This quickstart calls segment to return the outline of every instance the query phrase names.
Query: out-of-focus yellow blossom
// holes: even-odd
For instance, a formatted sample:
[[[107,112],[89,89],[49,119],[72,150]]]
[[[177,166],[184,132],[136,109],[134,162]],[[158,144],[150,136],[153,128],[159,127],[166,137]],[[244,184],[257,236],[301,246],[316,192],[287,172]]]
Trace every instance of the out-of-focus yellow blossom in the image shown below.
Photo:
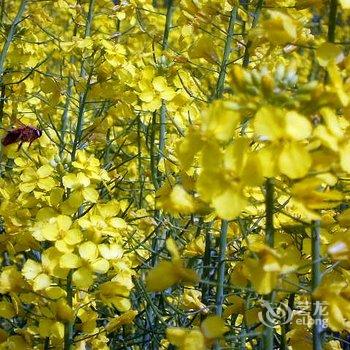
[[[153,269],[148,273],[146,280],[146,286],[149,291],[161,291],[168,288],[177,283],[194,284],[198,282],[198,277],[196,273],[191,269],[185,268],[181,259],[175,243],[172,238],[168,238],[166,242],[166,246],[172,257],[172,261],[162,261]]]
[[[205,305],[201,302],[201,292],[197,290],[192,288],[185,289],[185,290],[181,300],[181,307],[185,309],[194,310],[202,310],[203,312],[207,312],[208,310]]]
[[[325,308],[323,317],[326,317],[328,325],[333,331],[350,330],[350,289],[347,281],[336,278],[332,279],[332,274],[325,276],[320,286],[315,290],[313,294],[316,299],[321,301]]]
[[[268,141],[272,144],[267,148],[260,151],[261,160],[263,164],[266,163],[266,158],[270,152],[271,163],[263,173],[267,176],[274,176],[278,174],[273,173],[273,169],[278,169],[282,173],[293,179],[304,177],[311,166],[311,157],[302,141],[310,137],[312,129],[310,121],[304,116],[295,111],[287,111],[280,108],[269,106],[263,106],[258,111],[254,120],[254,129],[256,134],[260,137],[262,141]],[[275,164],[274,168],[271,167]]]
[[[112,281],[106,282],[100,285],[98,292],[99,297],[100,297],[102,302],[107,305],[112,305],[116,307],[120,312],[126,312],[131,308],[131,304],[128,298],[129,297],[130,289],[118,279],[118,281]]]
[[[20,292],[22,288],[25,288],[26,284],[21,273],[17,270],[15,266],[8,266],[1,270],[2,271],[0,275],[0,292],[1,294],[5,294],[11,292],[16,292],[14,293]]]
[[[117,330],[124,325],[131,324],[138,312],[134,310],[129,310],[119,316],[117,316],[113,319],[106,325],[106,330],[108,334]]]
[[[224,322],[220,317],[216,316],[208,316],[201,324],[200,329],[172,328],[168,328],[166,332],[167,337],[168,341],[182,350],[204,350],[211,346],[214,340],[220,337],[228,330]]]
[[[261,294],[267,294],[271,292],[276,286],[278,281],[278,277],[281,271],[280,257],[278,253],[272,249],[263,245],[254,249],[258,256],[258,259],[251,257],[246,257],[244,261],[244,265],[243,269],[246,271],[248,278],[257,292]]]
[[[174,214],[179,214],[177,213],[185,214],[189,214],[195,212],[195,203],[193,197],[188,193],[185,190],[181,185],[175,185],[172,189],[170,184],[165,184],[157,193],[157,206],[167,212]]]

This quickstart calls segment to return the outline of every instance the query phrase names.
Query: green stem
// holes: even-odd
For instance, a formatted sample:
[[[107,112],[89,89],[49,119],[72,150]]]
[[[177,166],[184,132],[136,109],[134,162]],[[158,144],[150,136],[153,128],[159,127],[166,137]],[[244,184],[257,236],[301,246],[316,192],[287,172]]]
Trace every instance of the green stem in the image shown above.
[[[157,163],[159,164],[162,159],[164,158],[164,154],[166,139],[166,130],[167,110],[166,105],[164,100],[163,99],[162,104],[160,111],[160,118],[159,135],[158,156]],[[159,186],[160,186],[162,181],[160,172],[158,172],[157,177],[157,181]]]
[[[141,128],[142,124],[141,117],[139,114],[137,121],[137,137],[138,157],[138,166],[139,186],[139,192],[138,207],[141,209],[143,205],[143,196],[144,178],[142,166],[142,154],[141,133]]]
[[[234,33],[234,27],[237,15],[237,9],[235,6],[231,11],[230,16],[225,43],[224,52],[222,60],[220,67],[219,77],[218,78],[214,96],[214,99],[218,99],[218,98],[222,97],[226,75],[226,70],[229,59],[232,49],[232,44]]]
[[[202,280],[209,280],[209,278],[211,267],[211,242],[212,238],[210,226],[206,228],[205,245],[205,250],[203,260],[203,267]],[[202,283],[201,289],[202,293],[202,300],[203,304],[207,304],[209,297],[209,285],[205,283]]]
[[[61,158],[62,157],[65,147],[65,135],[68,127],[69,115],[69,110],[71,102],[72,96],[73,82],[73,78],[69,75],[67,86],[67,94],[63,113],[61,119],[60,143],[60,148],[59,152]],[[73,36],[76,36],[78,28],[76,24],[73,31]],[[74,58],[73,55],[70,59],[70,64],[74,64]]]
[[[273,219],[274,209],[274,180],[271,178],[267,178],[265,185],[265,213],[266,217],[265,236],[265,241],[268,246],[273,247],[274,245],[274,223]],[[273,350],[274,346],[274,328],[272,324],[267,324],[264,330],[263,337],[263,350]],[[272,303],[274,298],[274,292],[272,292],[266,296],[266,300],[270,303]]]
[[[4,17],[5,11],[5,0],[0,0],[1,1],[0,14],[0,26],[4,25],[3,24]]]
[[[263,4],[264,4],[264,0],[259,0],[257,4],[257,6],[255,10],[252,24],[251,29],[255,28],[258,23],[258,22]],[[249,65],[250,57],[250,51],[249,51],[252,44],[252,40],[248,40],[245,50],[243,60],[243,67],[247,67]]]
[[[163,50],[167,49],[168,47],[169,35],[171,28],[172,19],[174,8],[173,4],[173,0],[168,0],[167,4],[167,8],[166,19],[165,27],[163,35],[162,46]]]
[[[156,120],[156,112],[153,112],[151,123],[150,142],[149,146],[150,152],[150,158],[151,176],[152,182],[155,189],[156,191],[159,187],[159,186],[157,178],[157,167],[154,143],[155,143]]]
[[[67,321],[65,325],[64,336],[64,350],[71,350],[73,345],[73,341],[74,323],[73,321]],[[73,289],[72,280],[73,270],[70,270],[67,276],[66,292],[67,294],[67,303],[71,308],[73,304]]]
[[[321,245],[320,236],[320,221],[319,220],[312,222],[312,290],[314,291],[319,285],[321,281],[321,254],[320,249]],[[313,321],[313,350],[322,350],[322,323],[321,308],[317,307],[317,301],[313,300],[311,309]]]
[[[266,232],[265,241],[268,246],[273,247],[274,245],[274,223],[273,219],[274,209],[274,181],[271,177],[266,180],[265,187],[265,203],[266,225]]]
[[[74,141],[72,148],[71,159],[72,163],[75,159],[77,148],[81,140],[83,131],[85,107],[88,94],[90,87],[90,82],[93,70],[92,68],[90,74],[88,78],[85,90],[79,97],[79,103],[78,118],[77,125],[75,131]],[[95,0],[89,0],[89,8],[87,17],[86,21],[85,34],[85,38],[91,35],[91,31],[92,23]],[[83,59],[81,66],[81,70],[80,74],[83,78],[86,73],[84,65],[85,65],[85,61]]]
[[[220,237],[219,249],[218,266],[217,282],[216,301],[216,315],[221,316],[222,314],[223,303],[224,295],[224,291],[225,269],[225,263],[227,243],[228,221],[222,220],[221,224]]]
[[[75,160],[76,154],[77,149],[82,137],[84,121],[84,115],[86,102],[90,85],[91,73],[90,73],[84,93],[80,95],[79,102],[78,118],[77,125],[75,131],[74,141],[73,143],[71,156],[71,160],[72,162]]]
[[[162,99],[162,104],[160,110],[160,115],[159,138],[158,155],[157,164],[161,161],[164,156],[164,152],[166,139],[166,129],[167,111],[166,102]],[[166,19],[163,36],[162,45],[163,50],[167,49],[169,41],[169,36],[171,28],[172,22],[173,13],[174,11],[173,0],[167,0],[167,8]],[[158,180],[159,186],[161,183],[160,174],[158,172]]]
[[[335,39],[336,19],[337,15],[337,0],[331,0],[330,3],[329,17],[328,30],[328,41],[332,43],[334,43]]]
[[[92,22],[93,18],[93,14],[95,2],[95,0],[90,0],[89,5],[88,13],[87,18],[85,30],[85,37],[89,37],[91,34]]]
[[[60,156],[62,157],[64,151],[65,145],[65,136],[68,126],[68,121],[69,109],[72,95],[73,81],[73,80],[70,76],[68,79],[67,91],[67,95],[64,107],[64,110],[61,119],[61,129],[60,133],[61,137],[60,136],[61,141],[60,146]]]
[[[7,54],[11,44],[14,38],[15,32],[18,25],[20,23],[26,8],[27,4],[29,0],[22,0],[20,4],[19,8],[14,20],[13,20],[8,33],[0,55],[0,85],[1,85],[3,77],[4,69],[4,65]]]

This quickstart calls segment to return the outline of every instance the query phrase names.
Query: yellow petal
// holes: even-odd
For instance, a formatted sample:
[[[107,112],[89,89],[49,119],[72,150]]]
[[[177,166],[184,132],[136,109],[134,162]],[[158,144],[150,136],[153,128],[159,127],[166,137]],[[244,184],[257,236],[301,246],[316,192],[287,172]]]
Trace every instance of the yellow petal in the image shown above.
[[[320,65],[320,66],[325,67],[331,62],[335,62],[337,57],[342,53],[342,50],[340,46],[332,43],[326,42],[324,42],[317,48],[316,53],[316,57]]]
[[[45,165],[41,166],[37,171],[37,175],[40,177],[38,178],[43,178],[47,177],[51,175],[53,171],[53,168],[49,165]]]
[[[219,195],[213,198],[212,203],[219,217],[225,220],[231,220],[237,217],[247,205],[247,200],[240,191],[240,190],[232,187],[228,187],[226,191]]]
[[[279,156],[279,168],[282,173],[293,179],[304,177],[307,173],[311,165],[311,157],[305,147],[299,143],[295,142],[291,142],[285,144]]]
[[[307,138],[310,137],[312,130],[312,126],[309,120],[305,117],[298,113],[294,111],[290,111],[285,114],[285,119],[286,127],[285,125],[286,132],[292,139],[297,140],[302,140]]]
[[[87,289],[92,285],[93,281],[93,276],[91,270],[87,268],[81,267],[83,268],[80,268],[73,273],[72,278],[73,282],[78,288]]]
[[[64,237],[64,241],[69,245],[75,245],[81,242],[83,238],[83,236],[80,230],[78,229],[71,229],[66,233]]]
[[[56,183],[54,179],[49,177],[50,178],[46,178],[40,179],[39,180],[37,184],[40,189],[47,191],[49,191],[55,187]]]
[[[76,187],[77,185],[77,179],[75,174],[69,174],[64,176],[63,176],[62,180],[63,186],[67,188],[71,188],[71,189]]]
[[[108,260],[102,258],[98,258],[90,264],[92,270],[97,273],[103,274],[106,273],[109,269],[109,265],[110,267]]]
[[[51,285],[51,279],[48,275],[44,274],[40,274],[34,279],[33,290],[36,291],[43,290],[47,288]]]
[[[56,221],[59,229],[65,231],[67,231],[70,227],[72,223],[72,221],[70,217],[65,215],[59,215],[58,217],[57,215]]]
[[[35,278],[36,276],[42,272],[42,266],[40,263],[33,261],[35,260],[28,259],[24,264],[22,269],[22,273],[26,279],[31,280]]]
[[[207,339],[214,339],[220,337],[226,332],[228,331],[228,329],[225,325],[224,321],[218,316],[209,316],[201,323],[201,327],[200,327],[203,334]]]
[[[28,193],[32,192],[35,188],[36,187],[36,183],[28,182],[26,183],[21,183],[19,184],[19,188],[21,192]]]
[[[82,194],[85,200],[90,202],[93,203],[97,203],[99,196],[99,194],[97,190],[96,190],[92,187],[87,187],[82,190]]]
[[[283,138],[284,134],[285,118],[284,112],[280,109],[270,106],[262,106],[258,111],[254,119],[254,127],[255,133],[263,138],[263,140],[266,139],[273,141],[278,139]]]
[[[153,86],[156,91],[160,92],[164,91],[167,87],[167,83],[166,79],[162,76],[158,76],[154,78],[152,82]]]
[[[98,256],[98,248],[96,244],[90,241],[82,243],[79,247],[79,253],[80,255],[84,260],[91,261],[95,260]]]
[[[350,142],[346,144],[340,149],[340,163],[341,167],[345,172],[350,173]]]
[[[340,0],[340,4],[342,8],[346,10],[350,9],[350,0]]]
[[[177,260],[181,258],[180,257],[175,241],[170,236],[166,241],[166,247],[170,254],[171,254],[172,258],[173,259]]]
[[[99,244],[98,247],[100,253],[102,257],[108,260],[110,260],[120,258],[123,256],[123,250],[121,246],[115,243],[111,244]]]
[[[84,173],[80,172],[77,175],[77,182],[78,182],[80,186],[85,187],[89,186],[90,184],[90,180]]]
[[[174,272],[174,267],[172,263],[168,261],[161,261],[158,265],[149,272],[146,278],[146,284],[147,290],[152,291],[162,291],[168,288],[173,285],[177,282],[177,278]]]
[[[72,253],[66,253],[60,257],[60,267],[64,268],[71,269],[77,268],[81,266],[81,259],[76,255]]]

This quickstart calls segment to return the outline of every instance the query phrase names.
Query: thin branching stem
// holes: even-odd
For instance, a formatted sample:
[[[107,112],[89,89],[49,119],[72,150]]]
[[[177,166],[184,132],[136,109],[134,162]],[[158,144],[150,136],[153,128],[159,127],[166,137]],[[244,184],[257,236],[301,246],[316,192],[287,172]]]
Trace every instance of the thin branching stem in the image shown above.
[[[215,99],[220,98],[222,95],[224,90],[224,86],[226,75],[226,70],[229,60],[232,49],[232,44],[234,33],[234,26],[236,21],[237,13],[237,9],[235,6],[231,11],[230,16],[225,43],[224,52],[222,60],[220,67],[219,77],[218,78],[214,96]]]
[[[273,247],[274,245],[274,222],[273,218],[274,212],[274,179],[268,178],[265,184],[265,214],[266,218],[265,235],[265,241],[268,246]],[[269,318],[265,318],[266,324],[263,334],[263,346],[264,350],[274,350],[274,330],[273,325],[268,322]],[[272,292],[266,296],[266,301],[271,304],[274,298],[274,292]]]
[[[320,222],[321,221],[317,220],[312,223],[312,287],[313,292],[319,285],[321,281],[321,255],[320,226]],[[313,321],[313,350],[322,350],[322,320],[321,309],[318,305],[319,301],[313,300],[311,309]]]
[[[22,18],[26,9],[29,0],[22,0],[18,9],[18,11],[11,25],[7,36],[2,49],[0,56],[0,85],[2,84],[3,76],[5,68],[4,66],[7,55],[12,42],[13,42],[15,36],[16,30],[17,27],[22,20]]]
[[[219,245],[219,255],[218,259],[217,278],[216,302],[216,313],[219,317],[222,315],[224,295],[225,268],[225,262],[227,243],[228,221],[222,219],[221,225]]]

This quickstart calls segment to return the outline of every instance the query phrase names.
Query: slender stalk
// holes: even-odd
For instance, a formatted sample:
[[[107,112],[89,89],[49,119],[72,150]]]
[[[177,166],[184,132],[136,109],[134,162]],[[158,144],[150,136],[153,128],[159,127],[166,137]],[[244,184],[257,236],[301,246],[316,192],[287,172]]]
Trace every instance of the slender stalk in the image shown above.
[[[265,243],[271,247],[275,246],[274,245],[274,223],[273,219],[274,209],[274,180],[271,178],[267,178],[265,185],[265,213],[266,217],[265,236]],[[263,337],[262,342],[263,340],[263,350],[273,350],[274,346],[274,329],[272,324],[267,324],[264,330]],[[265,299],[270,303],[272,303],[274,298],[274,292],[271,292]],[[264,319],[267,321],[267,318]]]
[[[321,256],[320,249],[321,245],[320,236],[320,222],[321,221],[317,220],[312,223],[312,289],[313,291],[317,288],[321,281]],[[317,301],[313,300],[311,309],[313,321],[313,350],[322,350],[322,325],[321,308],[317,306]]]
[[[73,345],[74,321],[67,321],[65,325],[64,338],[64,350],[71,350]],[[66,287],[67,299],[67,303],[71,308],[73,304],[73,289],[72,280],[73,270],[70,270],[67,276]]]
[[[69,110],[71,102],[72,97],[73,81],[73,77],[69,76],[67,85],[66,102],[65,100],[64,110],[61,119],[60,141],[60,148],[59,153],[62,158],[65,146],[65,135],[68,127],[69,115]],[[73,31],[73,36],[76,36],[78,28],[76,24]],[[73,55],[70,59],[70,64],[74,64],[74,60]]]
[[[67,90],[67,95],[64,107],[64,110],[61,119],[60,141],[61,139],[60,148],[60,156],[62,156],[64,151],[65,145],[65,135],[68,127],[68,123],[69,109],[71,101],[73,84],[73,80],[70,76],[68,79]]]
[[[224,89],[224,85],[226,76],[226,70],[229,59],[232,49],[232,44],[234,33],[234,27],[237,15],[237,9],[235,6],[231,11],[230,16],[225,43],[224,52],[222,60],[220,67],[219,77],[218,78],[214,96],[214,99],[217,99],[221,97],[223,93]]]
[[[4,44],[0,55],[0,85],[1,85],[3,77],[4,69],[4,65],[7,54],[14,37],[16,30],[17,27],[21,21],[27,5],[29,0],[22,0],[21,2],[14,20],[13,20]]]
[[[256,7],[254,14],[252,25],[251,29],[255,28],[258,23],[259,18],[260,16],[261,10],[263,6],[264,2],[264,0],[259,0]],[[249,39],[246,45],[243,60],[243,67],[247,67],[249,65],[250,57],[250,51],[249,51],[252,44],[252,41],[250,40]]]
[[[210,227],[206,227],[205,246],[205,250],[203,260],[203,266],[202,281],[209,280],[209,279],[211,268],[211,243],[212,237]],[[202,302],[207,305],[209,294],[209,285],[205,283],[202,283],[201,287],[202,295]]]
[[[0,98],[0,128],[2,128],[3,121],[4,111],[6,96],[6,89],[5,85],[1,85]]]
[[[90,0],[89,5],[88,13],[87,18],[85,30],[85,37],[89,37],[91,34],[92,22],[93,18],[93,14],[94,10],[95,0]]]
[[[265,204],[266,226],[266,231],[265,240],[266,244],[273,248],[274,244],[274,223],[273,219],[274,207],[274,181],[271,177],[266,180],[265,187]]]
[[[228,220],[221,220],[220,241],[219,246],[218,269],[217,279],[216,300],[216,314],[221,317],[222,313],[224,294],[225,265],[225,263],[227,240]],[[234,26],[236,21],[237,13],[237,7],[234,7],[231,11],[228,26],[223,55],[222,59],[218,78],[214,95],[214,99],[218,99],[222,97],[224,89],[225,80],[226,76],[226,70],[229,60],[232,49],[232,44],[234,33]],[[210,252],[211,248],[211,243],[209,238],[206,242],[206,251]],[[216,344],[215,348],[218,348],[218,344]]]
[[[71,157],[71,159],[72,163],[75,159],[77,149],[82,137],[84,121],[85,106],[89,89],[91,75],[90,73],[90,77],[88,79],[87,84],[85,90],[81,96],[80,94],[79,103],[78,118],[77,125],[75,131],[74,141],[73,143]]]
[[[219,249],[217,281],[216,300],[216,315],[221,316],[222,312],[224,295],[224,291],[225,269],[225,263],[227,243],[228,221],[222,220],[221,224],[220,237]]]
[[[160,111],[160,118],[159,135],[158,156],[157,163],[159,164],[162,159],[164,158],[164,154],[166,139],[166,131],[167,111],[166,104],[164,100],[163,99],[162,104]],[[159,173],[158,171],[157,178],[158,186],[162,181],[160,171]]]
[[[166,131],[167,111],[166,102],[162,99],[162,104],[160,110],[160,115],[159,136],[158,157],[157,161],[158,165],[164,156],[165,145],[166,141]],[[167,49],[169,42],[169,36],[171,28],[172,22],[173,13],[174,11],[173,0],[168,0],[166,6],[167,6],[166,19],[163,36],[162,45],[163,50]],[[158,183],[161,183],[160,175],[158,172]],[[164,60],[162,58],[162,63]]]
[[[337,0],[331,0],[330,3],[329,17],[328,30],[328,41],[332,43],[334,43],[335,39],[336,19],[337,13]]]
[[[168,0],[167,3],[167,7],[166,20],[165,27],[163,35],[162,46],[163,50],[167,49],[168,48],[169,36],[169,32],[170,34],[172,20],[174,8],[173,4],[173,0]]]
[[[152,116],[151,124],[150,126],[151,130],[150,135],[150,143],[149,147],[150,151],[150,158],[151,178],[152,182],[155,189],[156,191],[159,187],[159,186],[157,178],[157,167],[154,143],[155,143],[156,120],[156,112],[154,112]]]
[[[137,137],[138,157],[138,166],[139,186],[139,192],[138,207],[142,209],[143,201],[143,194],[144,178],[142,166],[142,154],[141,133],[141,128],[142,124],[141,117],[139,114],[137,121]]]
[[[91,34],[91,30],[93,18],[93,14],[94,10],[95,0],[90,0],[89,3],[89,7],[86,22],[84,37],[89,37]],[[80,76],[85,77],[86,75],[85,64],[85,60],[83,60],[81,66]]]
[[[77,125],[75,131],[74,141],[72,147],[71,160],[74,161],[75,159],[77,148],[81,140],[83,131],[84,121],[85,108],[88,92],[90,88],[90,81],[92,73],[92,69],[88,78],[87,77],[87,82],[85,90],[79,97],[79,103],[78,116]],[[91,32],[92,23],[93,17],[93,11],[95,3],[95,0],[89,0],[89,8],[86,22],[85,33],[85,37],[90,36]],[[83,78],[86,74],[85,67],[85,61],[83,60],[81,65],[81,69],[80,74]]]
[[[157,127],[157,112],[153,112],[152,123],[150,153],[151,162],[152,180],[155,190],[162,186],[162,176],[158,168],[160,161],[164,158],[164,154],[166,142],[166,134],[167,110],[166,103],[163,99],[159,113],[159,131]],[[163,215],[161,211],[155,209],[154,218],[157,223],[157,227],[155,236],[152,242],[152,252],[151,265],[155,266],[157,262],[159,253],[164,246],[165,239],[167,234],[162,225],[163,219]],[[174,11],[173,0],[168,0],[166,4],[167,11],[166,12],[166,18],[162,42],[162,49],[166,50],[168,47],[173,15]],[[161,321],[160,315],[151,308],[150,310],[148,304],[147,311],[150,319],[149,323],[151,327],[156,327],[158,321]],[[167,68],[167,58],[162,54],[160,61],[160,68]],[[154,304],[161,302],[161,296],[153,294],[149,299],[151,303],[154,299]],[[154,144],[156,137],[156,131],[158,131],[158,148],[155,153]],[[159,349],[159,344],[150,344],[150,349]]]
[[[166,104],[164,100],[162,100],[162,104],[160,109],[159,138],[158,148],[155,160],[154,153],[153,144],[155,140],[156,122],[157,113],[155,112],[153,115],[152,122],[151,145],[150,144],[151,154],[151,159],[152,179],[154,186],[156,190],[161,186],[162,181],[161,174],[158,170],[157,167],[164,156],[164,153],[166,141],[166,127],[167,111]],[[168,47],[169,38],[169,34],[171,29],[172,17],[174,10],[173,4],[173,0],[169,0],[167,3],[167,9],[165,26],[164,31],[162,45],[163,50]],[[155,210],[154,217],[157,223],[159,223],[164,219],[162,214],[159,210]],[[159,251],[158,242],[159,237],[156,235],[152,243],[152,247],[155,252]],[[158,254],[154,253],[154,258],[152,258],[152,263],[155,264],[157,259],[157,255]],[[164,237],[163,233],[161,236],[164,241]]]

